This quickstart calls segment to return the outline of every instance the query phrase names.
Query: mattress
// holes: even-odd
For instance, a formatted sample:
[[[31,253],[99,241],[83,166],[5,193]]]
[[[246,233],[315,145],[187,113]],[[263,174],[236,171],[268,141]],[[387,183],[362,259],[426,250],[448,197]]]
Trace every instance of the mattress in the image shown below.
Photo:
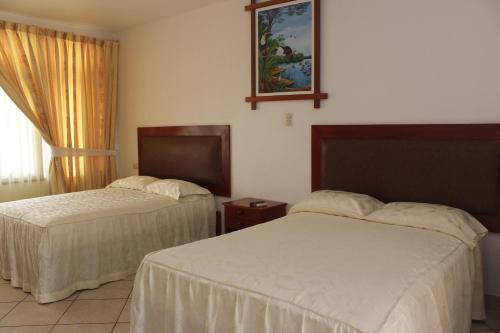
[[[188,197],[177,201],[161,195],[145,193],[141,191],[119,188],[108,188],[4,203],[0,204],[0,277],[11,281],[12,286],[21,288],[27,292],[31,292],[34,298],[41,303],[53,302],[67,297],[77,290],[96,288],[101,284],[111,281],[118,280],[135,273],[143,257],[150,252],[210,237],[215,234],[215,203],[212,195]]]
[[[274,332],[299,333],[367,333],[371,332],[390,333],[469,333],[471,314],[479,319],[485,314],[482,304],[481,264],[479,246],[472,250],[456,238],[434,231],[371,222],[317,213],[297,213],[265,224],[223,236],[149,254],[142,263],[136,276],[132,304],[132,332],[194,333],[207,332],[269,333]]]

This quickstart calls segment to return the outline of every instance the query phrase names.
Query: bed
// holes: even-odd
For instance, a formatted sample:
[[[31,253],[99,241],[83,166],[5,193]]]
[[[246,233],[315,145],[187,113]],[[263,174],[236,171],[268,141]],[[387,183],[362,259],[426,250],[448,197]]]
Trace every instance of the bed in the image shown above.
[[[404,203],[382,204],[365,215],[353,216],[329,212],[330,204],[320,200],[308,205],[297,204],[286,217],[227,235],[153,253],[144,258],[136,276],[132,304],[132,332],[162,332],[261,332],[410,333],[430,332],[469,333],[471,319],[484,319],[480,239],[486,231],[485,226],[491,231],[499,231],[498,188],[500,125],[381,125],[377,126],[312,126],[312,196],[327,190],[362,193],[388,202],[399,201]],[[465,219],[470,225],[432,214],[440,209]],[[424,213],[410,218],[414,206]],[[472,215],[450,206],[468,210]]]
[[[77,290],[95,288],[104,283],[121,279],[135,273],[143,257],[151,252],[214,236],[215,232],[216,214],[214,195],[230,196],[229,149],[229,126],[182,126],[172,127],[138,128],[139,167],[139,178],[177,179],[195,183],[208,189],[211,193],[186,196],[176,200],[166,196],[129,188],[116,187],[23,200],[0,204],[0,277],[10,281],[11,285],[31,293],[38,303],[46,303],[64,299]]]

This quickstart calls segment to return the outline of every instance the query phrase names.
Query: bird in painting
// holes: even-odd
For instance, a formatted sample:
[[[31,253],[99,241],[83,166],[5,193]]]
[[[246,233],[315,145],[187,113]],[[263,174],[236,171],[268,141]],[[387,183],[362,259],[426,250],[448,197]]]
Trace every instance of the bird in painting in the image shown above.
[[[281,46],[282,49],[285,56],[290,60],[294,59],[293,58],[293,52],[291,48],[292,47],[286,46]]]

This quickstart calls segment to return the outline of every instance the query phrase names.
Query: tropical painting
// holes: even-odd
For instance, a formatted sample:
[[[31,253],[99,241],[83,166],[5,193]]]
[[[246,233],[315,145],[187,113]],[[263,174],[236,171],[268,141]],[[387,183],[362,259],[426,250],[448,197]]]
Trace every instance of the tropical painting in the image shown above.
[[[313,7],[311,0],[307,1],[295,1],[290,4],[268,7],[256,11],[256,24],[258,44],[257,51],[258,64],[257,69],[257,88],[258,94],[291,94],[312,92],[313,74]]]

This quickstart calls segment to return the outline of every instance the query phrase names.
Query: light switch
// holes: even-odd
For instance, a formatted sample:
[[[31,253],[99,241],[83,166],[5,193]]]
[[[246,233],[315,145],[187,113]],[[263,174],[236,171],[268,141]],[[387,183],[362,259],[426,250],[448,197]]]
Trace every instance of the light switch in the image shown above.
[[[139,169],[139,165],[136,161],[135,163],[133,163],[132,167],[134,168],[132,169],[138,170]]]
[[[293,125],[293,113],[285,113],[285,126],[288,127],[292,127]]]

